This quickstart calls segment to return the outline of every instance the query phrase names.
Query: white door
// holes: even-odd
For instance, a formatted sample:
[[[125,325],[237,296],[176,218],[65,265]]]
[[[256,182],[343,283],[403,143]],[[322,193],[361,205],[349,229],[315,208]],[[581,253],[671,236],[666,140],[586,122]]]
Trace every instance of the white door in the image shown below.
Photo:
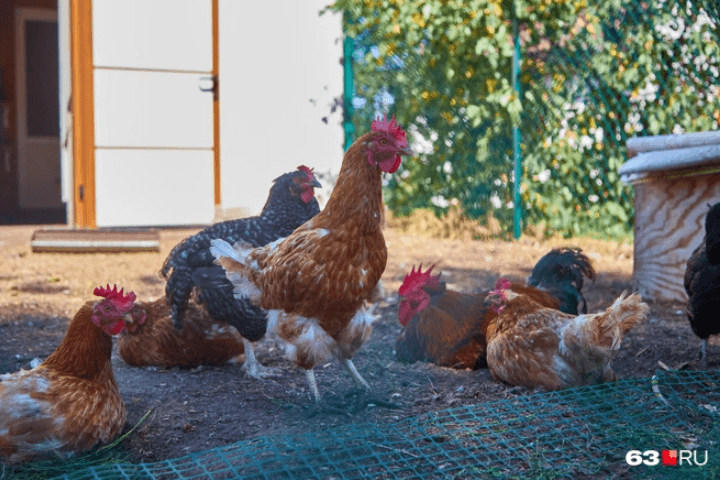
[[[18,185],[19,207],[24,208],[55,208],[63,206],[61,199],[60,166],[58,84],[58,37],[57,14],[54,10],[18,8],[15,17],[17,133]]]
[[[99,227],[206,224],[214,219],[213,93],[206,91],[211,85],[213,28],[211,0],[94,0],[92,5],[93,33],[96,222]]]

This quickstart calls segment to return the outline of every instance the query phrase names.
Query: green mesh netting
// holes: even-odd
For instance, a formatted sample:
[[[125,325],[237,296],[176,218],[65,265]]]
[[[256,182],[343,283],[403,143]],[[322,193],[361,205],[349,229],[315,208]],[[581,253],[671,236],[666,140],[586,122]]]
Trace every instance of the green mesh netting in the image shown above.
[[[119,464],[95,466],[56,477],[60,479],[161,479],[174,480],[197,479],[437,479],[518,478],[682,478],[719,478],[719,372],[672,372],[658,373],[655,378],[624,380],[610,384],[514,397],[509,399],[429,413],[390,424],[357,423],[303,435],[262,437],[170,460],[144,464]],[[664,450],[697,450],[699,463],[704,461],[704,451],[708,451],[708,460],[704,466],[627,466],[625,456],[629,450]]]

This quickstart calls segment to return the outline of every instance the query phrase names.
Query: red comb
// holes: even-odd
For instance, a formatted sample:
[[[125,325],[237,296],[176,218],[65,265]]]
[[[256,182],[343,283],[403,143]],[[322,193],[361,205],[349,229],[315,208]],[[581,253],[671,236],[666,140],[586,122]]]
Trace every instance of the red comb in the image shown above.
[[[118,292],[116,284],[111,291],[108,283],[106,288],[100,287],[94,288],[94,295],[106,298],[116,304],[120,309],[127,310],[131,309],[136,297],[133,291],[125,295],[123,293],[124,288],[119,291]]]
[[[399,289],[399,295],[404,296],[426,285],[437,285],[441,274],[434,276],[430,275],[430,273],[435,265],[432,265],[426,272],[422,272],[422,263],[416,272],[415,267],[413,267],[410,273],[406,275],[402,285]]]
[[[384,115],[383,120],[379,117],[371,123],[371,131],[387,131],[391,133],[397,140],[406,140],[406,132],[399,126],[395,120],[394,115],[389,122]]]
[[[298,170],[305,173],[308,177],[308,179],[312,179],[314,178],[314,174],[312,169],[304,165],[301,165],[297,167]]]
[[[498,314],[502,312],[505,307],[506,306],[501,303],[505,300],[507,300],[507,296],[506,291],[511,289],[511,283],[508,279],[504,278],[500,278],[497,282],[494,290],[489,293],[492,294],[497,294],[499,298],[495,300],[492,306],[493,310]]]

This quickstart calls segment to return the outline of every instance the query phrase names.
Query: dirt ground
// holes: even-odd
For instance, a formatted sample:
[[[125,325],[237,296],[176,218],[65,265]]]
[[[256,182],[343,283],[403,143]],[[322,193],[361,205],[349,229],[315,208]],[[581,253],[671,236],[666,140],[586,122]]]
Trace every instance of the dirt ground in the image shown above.
[[[632,245],[586,239],[538,241],[526,237],[517,242],[441,240],[386,231],[389,258],[383,281],[386,298],[376,311],[378,317],[371,340],[360,349],[354,362],[378,398],[398,404],[400,408],[367,408],[360,414],[338,415],[322,414],[311,417],[311,402],[304,374],[284,358],[276,341],[266,340],[257,348],[260,363],[280,369],[280,376],[262,382],[244,377],[237,364],[188,370],[129,367],[114,351],[113,367],[128,409],[126,431],[136,425],[147,411],[153,411],[119,446],[133,463],[169,459],[260,436],[322,430],[345,422],[386,422],[454,406],[477,404],[519,394],[493,380],[488,370],[460,371],[423,363],[405,364],[395,360],[393,348],[400,326],[397,321],[397,288],[413,264],[436,265],[452,288],[470,292],[490,288],[501,275],[514,280],[525,280],[537,260],[553,246],[579,246],[590,256],[598,273],[597,281],[584,287],[590,313],[606,307],[623,291],[631,289]],[[83,303],[91,298],[94,286],[110,283],[135,291],[140,300],[157,298],[164,294],[164,285],[157,273],[171,247],[195,230],[162,230],[160,253],[68,254],[31,253],[29,244],[34,227],[0,227],[0,374],[28,367],[30,360],[47,357],[60,342],[70,318]],[[682,303],[652,303],[649,320],[626,337],[614,365],[619,378],[648,377],[661,367],[693,369],[705,368],[696,363],[699,342],[688,325]],[[315,368],[321,394],[330,399],[340,398],[353,387],[349,377],[336,361]],[[718,337],[711,338],[708,369],[719,370]]]

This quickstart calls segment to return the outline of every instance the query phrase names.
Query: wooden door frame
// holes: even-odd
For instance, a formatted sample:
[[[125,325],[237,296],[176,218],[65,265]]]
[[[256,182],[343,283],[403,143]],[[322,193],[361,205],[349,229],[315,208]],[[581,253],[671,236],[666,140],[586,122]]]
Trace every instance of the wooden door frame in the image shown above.
[[[70,6],[71,58],[72,70],[71,74],[73,122],[73,196],[74,228],[96,228],[95,193],[95,150],[94,127],[94,96],[92,46],[92,0],[71,0]]]
[[[71,64],[71,71],[73,123],[73,196],[74,228],[96,228],[95,162],[94,89],[93,79],[94,75],[92,37],[92,0],[70,0]],[[221,204],[220,179],[220,135],[219,122],[220,118],[219,91],[215,91],[213,106],[214,200],[216,207]],[[219,0],[211,0],[212,16],[212,74],[215,79],[215,88],[219,89],[218,81],[219,63],[219,47],[218,22]]]
[[[16,122],[15,122],[17,173],[17,199],[19,208],[38,208],[23,206],[20,201],[22,196],[21,190],[23,186],[20,177],[20,170],[28,167],[24,164],[28,158],[26,148],[30,142],[27,129],[27,116],[28,112],[27,95],[26,53],[25,30],[24,22],[32,20],[54,22],[59,27],[59,18],[57,10],[45,8],[19,5],[15,6],[13,22],[14,28],[15,80]],[[53,136],[44,136],[43,142],[57,137]],[[60,133],[58,133],[58,144]]]
[[[220,101],[219,68],[219,0],[211,0],[212,16],[212,75],[214,79],[214,87],[216,90],[213,97],[213,117],[214,129],[213,133],[214,179],[214,202],[216,209],[216,218],[218,215],[218,210],[221,205],[221,188],[220,165],[220,130],[219,126],[220,118]]]

